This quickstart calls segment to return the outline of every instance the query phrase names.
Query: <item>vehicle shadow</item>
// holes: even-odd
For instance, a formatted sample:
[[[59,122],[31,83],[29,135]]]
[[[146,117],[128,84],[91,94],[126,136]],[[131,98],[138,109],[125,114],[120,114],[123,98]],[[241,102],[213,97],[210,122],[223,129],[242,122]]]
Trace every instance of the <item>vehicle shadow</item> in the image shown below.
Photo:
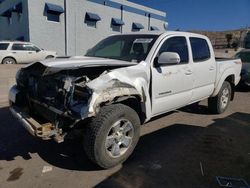
[[[44,141],[34,137],[29,134],[22,126],[11,114],[8,108],[0,108],[0,161],[3,160],[8,161],[15,160],[16,156],[20,156],[24,159],[27,160],[31,159],[31,154],[36,153],[45,161],[52,165],[62,168],[66,169],[75,170],[83,170],[87,171],[92,170],[96,170],[101,169],[89,161],[82,148],[82,144],[77,140],[68,140],[60,144],[55,143],[53,140],[49,141]]]
[[[216,115],[210,111],[209,110],[207,105],[202,104],[198,103],[194,103],[194,104],[189,105],[179,109],[177,110],[180,111],[194,114],[209,115]],[[243,93],[250,92],[250,87],[249,87],[242,85],[239,84],[237,87],[236,85],[235,92],[239,92]],[[205,100],[206,102],[207,104],[207,100]]]
[[[177,187],[188,187],[193,188],[197,187],[201,188],[205,187],[209,188],[218,186],[215,177],[218,176],[226,176],[238,178],[243,178],[250,183],[250,159],[249,157],[250,139],[249,135],[250,131],[250,114],[242,113],[235,113],[223,119],[216,119],[213,124],[205,128],[188,125],[176,124],[148,134],[142,137],[132,156],[124,163],[122,169],[99,184],[95,187]]]
[[[241,177],[250,182],[250,160],[249,156],[250,140],[250,114],[242,113],[237,112],[223,119],[216,119],[213,124],[205,128],[190,125],[176,124],[169,126],[142,136],[132,156],[125,162],[120,170],[100,183],[97,187],[216,187],[215,176],[226,176]],[[27,132],[11,115],[8,108],[0,108],[0,160],[8,161],[15,160],[16,156],[20,156],[27,160],[31,159],[31,154],[36,153],[45,161],[54,166],[65,169],[83,171],[95,171],[100,169],[88,160],[82,148],[81,143],[74,141],[68,141],[61,144],[58,144],[53,141],[43,141],[30,136]],[[202,176],[200,164],[202,167],[205,175]]]
[[[179,109],[178,110],[183,112],[195,114],[210,115],[214,115],[213,113],[209,111],[208,106],[202,105],[204,104],[195,103],[190,105],[189,105]]]
[[[236,89],[236,92],[250,92],[250,87],[240,84],[238,85],[237,85],[235,89]]]

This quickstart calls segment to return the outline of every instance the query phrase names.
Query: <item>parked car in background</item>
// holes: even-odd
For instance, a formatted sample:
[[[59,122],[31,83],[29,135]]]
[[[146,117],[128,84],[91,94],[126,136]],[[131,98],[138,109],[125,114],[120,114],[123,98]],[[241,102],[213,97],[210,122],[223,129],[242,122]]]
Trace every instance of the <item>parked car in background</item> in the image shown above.
[[[245,49],[239,52],[234,56],[237,58],[241,58],[243,65],[242,64],[241,79],[241,84],[245,85],[249,87],[250,87],[250,49]]]
[[[27,63],[33,63],[31,62],[41,61],[45,59],[51,58],[55,58],[56,56],[56,52],[52,51],[47,51],[40,48],[31,43],[27,42],[13,41],[3,41],[1,42],[0,43],[0,63],[5,64]]]

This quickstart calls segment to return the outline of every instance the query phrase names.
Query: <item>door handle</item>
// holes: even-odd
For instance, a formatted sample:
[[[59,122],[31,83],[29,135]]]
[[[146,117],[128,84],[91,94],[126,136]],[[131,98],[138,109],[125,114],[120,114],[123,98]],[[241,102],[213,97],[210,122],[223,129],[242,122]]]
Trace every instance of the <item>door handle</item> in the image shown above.
[[[187,75],[191,75],[193,73],[192,70],[186,70],[185,74]]]
[[[28,52],[28,54],[32,54],[32,52]]]
[[[13,52],[11,53],[16,54],[18,52]]]
[[[211,71],[215,70],[215,68],[216,67],[212,66],[208,69]]]

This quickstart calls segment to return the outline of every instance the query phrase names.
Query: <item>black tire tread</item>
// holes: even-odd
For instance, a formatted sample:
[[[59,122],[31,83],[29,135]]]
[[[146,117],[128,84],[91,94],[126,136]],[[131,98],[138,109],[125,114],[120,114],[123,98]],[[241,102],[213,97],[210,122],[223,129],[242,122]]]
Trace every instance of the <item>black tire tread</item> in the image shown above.
[[[134,110],[127,106],[122,104],[115,104],[111,105],[102,107],[96,117],[92,118],[88,124],[86,126],[84,137],[84,148],[85,152],[88,157],[93,163],[97,164],[103,168],[109,168],[103,164],[101,164],[98,160],[95,155],[95,141],[99,135],[100,133],[101,126],[104,124],[102,123],[108,120],[108,119],[113,117],[114,113],[117,113],[127,111],[131,112],[131,110],[133,110],[135,114],[136,113]],[[137,117],[138,119],[138,123],[139,121],[139,117]]]
[[[208,107],[210,112],[214,114],[219,114],[223,113],[226,109],[227,107],[222,111],[220,108],[220,98],[223,90],[226,86],[230,86],[230,92],[232,92],[231,84],[227,81],[223,81],[225,82],[223,83],[221,88],[218,94],[216,94],[218,95],[214,97],[210,97],[208,100]]]

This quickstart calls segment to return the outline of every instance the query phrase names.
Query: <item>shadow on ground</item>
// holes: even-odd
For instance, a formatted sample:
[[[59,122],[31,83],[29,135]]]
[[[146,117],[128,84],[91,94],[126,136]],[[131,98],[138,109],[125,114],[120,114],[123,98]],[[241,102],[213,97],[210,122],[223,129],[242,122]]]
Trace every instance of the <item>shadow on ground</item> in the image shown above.
[[[125,162],[122,169],[118,172],[102,182],[95,187],[171,187],[200,188],[204,187],[213,188],[218,186],[214,176],[242,177],[250,183],[250,114],[240,113],[235,113],[225,118],[216,120],[213,124],[206,128],[177,124],[146,135],[142,137],[134,153],[127,162]],[[201,165],[204,172],[204,176],[202,176]]]
[[[216,187],[215,176],[242,177],[250,183],[250,114],[242,113],[235,113],[225,118],[214,120],[213,124],[206,128],[204,128],[188,125],[176,124],[151,133],[143,136],[140,140],[137,147],[132,155],[118,172],[108,178],[95,187],[194,187]],[[31,159],[31,153],[36,153],[44,160],[54,166],[66,169],[84,171],[98,170],[98,168],[89,161],[81,148],[81,144],[73,141],[57,144],[52,141],[42,141],[31,136],[21,126],[11,115],[6,107],[0,110],[0,160],[11,161],[20,156],[27,160]],[[200,165],[202,165],[204,176],[202,176]]]
[[[99,168],[90,162],[83,151],[81,143],[79,141],[69,140],[66,142],[59,144],[55,143],[53,140],[49,141],[44,141],[34,137],[29,134],[22,126],[11,114],[8,108],[0,108],[0,161],[4,160],[8,161],[15,160],[15,158],[19,156],[26,160],[31,159],[31,154],[36,153],[44,160],[52,165],[62,168],[66,169],[75,170],[83,170],[87,171],[92,170],[98,170]]]
[[[250,92],[250,87],[242,84],[243,83],[241,83],[237,85],[236,88],[236,92]]]
[[[189,105],[178,110],[180,111],[188,113],[196,114],[207,115],[214,115],[214,114],[210,112],[207,106],[199,104],[200,103],[196,103]]]

